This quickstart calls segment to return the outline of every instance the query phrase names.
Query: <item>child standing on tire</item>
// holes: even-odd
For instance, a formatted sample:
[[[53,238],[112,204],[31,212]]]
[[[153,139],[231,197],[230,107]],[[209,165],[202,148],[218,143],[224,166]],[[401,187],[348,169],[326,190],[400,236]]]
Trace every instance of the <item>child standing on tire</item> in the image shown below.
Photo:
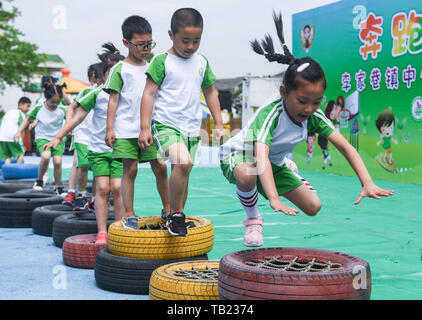
[[[96,191],[95,213],[97,221],[98,233],[96,243],[108,243],[107,230],[108,204],[110,193],[111,192],[113,196],[114,206],[114,213],[116,221],[120,221],[124,215],[124,210],[121,193],[121,182],[123,174],[123,163],[112,158],[112,149],[105,144],[106,124],[109,96],[104,90],[104,83],[84,96],[76,100],[79,106],[76,110],[72,118],[45,148],[56,147],[67,133],[71,131],[87,117],[90,112],[93,112],[88,149],[88,157],[95,181]],[[103,58],[104,69],[103,78],[107,77],[111,67],[116,63],[124,59],[124,58],[114,46],[112,50],[100,56]]]
[[[113,148],[113,158],[123,162],[122,196],[127,219],[123,220],[124,226],[130,228],[139,229],[133,206],[134,202],[134,185],[138,170],[138,162],[149,162],[156,179],[157,187],[163,206],[161,214],[165,215],[170,209],[169,190],[166,164],[161,158],[155,145],[147,152],[141,150],[138,145],[138,139],[140,131],[140,104],[146,79],[145,72],[148,67],[146,60],[155,44],[152,38],[152,27],[145,18],[138,16],[131,16],[125,20],[122,26],[123,42],[129,51],[127,58],[115,65],[112,69],[103,89],[110,94],[107,118],[107,128],[105,140],[107,145]]]
[[[174,13],[171,22],[170,38],[173,42],[173,47],[166,52],[155,57],[147,71],[148,77],[141,104],[141,133],[139,137],[139,145],[142,150],[149,150],[156,143],[162,155],[169,158],[172,165],[172,170],[170,180],[170,201],[171,213],[166,222],[170,234],[176,236],[186,236],[187,232],[184,211],[188,187],[189,176],[200,140],[200,132],[202,117],[202,112],[200,106],[200,96],[202,88],[208,106],[215,121],[214,136],[220,139],[224,132],[217,93],[213,85],[216,79],[205,56],[196,53],[199,47],[203,30],[203,20],[201,15],[197,10],[190,8],[181,8]]]
[[[35,138],[37,147],[41,155],[41,158],[38,169],[38,177],[33,188],[36,190],[42,190],[44,185],[43,178],[48,169],[49,164],[51,157],[53,158],[54,172],[55,192],[59,195],[65,196],[64,190],[61,182],[62,174],[62,157],[65,147],[64,143],[59,144],[54,148],[44,150],[44,146],[53,139],[57,132],[62,128],[65,121],[66,113],[66,109],[60,105],[63,95],[63,89],[67,84],[60,85],[52,84],[44,84],[44,92],[45,100],[42,104],[37,106],[32,110],[19,128],[15,137],[15,141],[21,137],[25,128],[29,125],[30,131],[35,127]]]
[[[281,15],[273,13],[278,35],[283,47],[284,54],[275,53],[272,39],[267,35],[261,46],[257,40],[251,43],[255,52],[266,57],[270,62],[275,61],[289,66],[285,73],[284,82],[280,87],[280,94],[274,97],[272,102],[259,108],[242,131],[221,147],[221,168],[226,179],[237,187],[237,194],[246,214],[244,242],[244,246],[257,247],[263,245],[263,220],[258,209],[258,192],[268,199],[273,210],[288,215],[295,216],[300,211],[286,205],[280,200],[280,195],[286,198],[309,216],[317,215],[321,207],[321,202],[314,189],[302,178],[287,168],[283,159],[285,154],[293,151],[297,144],[306,140],[308,131],[315,132],[327,138],[346,158],[362,183],[362,190],[355,204],[359,203],[363,197],[377,198],[393,195],[394,191],[384,190],[374,184],[359,154],[335,128],[319,108],[326,88],[326,80],[324,72],[319,64],[310,57],[295,59],[288,49],[284,41],[282,20]]]
[[[30,110],[31,100],[25,97],[23,97],[19,100],[17,109],[8,111],[3,117],[1,122],[0,131],[0,159],[4,159],[6,164],[10,164],[12,158],[16,158],[18,163],[23,163],[24,151],[20,142],[14,140],[14,136],[17,131],[19,127],[23,122],[28,111]]]

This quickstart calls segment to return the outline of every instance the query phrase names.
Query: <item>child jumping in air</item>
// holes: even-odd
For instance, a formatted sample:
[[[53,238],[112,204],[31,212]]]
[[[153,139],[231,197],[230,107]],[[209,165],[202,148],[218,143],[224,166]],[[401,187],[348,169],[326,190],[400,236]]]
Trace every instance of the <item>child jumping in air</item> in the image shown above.
[[[23,163],[24,151],[20,142],[21,141],[14,141],[14,136],[17,131],[19,127],[23,122],[29,109],[31,104],[31,100],[23,96],[18,102],[18,108],[7,112],[2,119],[0,129],[0,159],[4,159],[6,164],[10,164],[12,159],[12,158],[16,158],[18,163]]]
[[[62,156],[66,145],[62,142],[53,148],[44,149],[44,145],[48,144],[62,127],[65,121],[66,113],[65,108],[60,106],[61,101],[63,97],[63,89],[66,85],[47,84],[43,85],[45,100],[42,104],[37,106],[29,113],[28,117],[24,120],[15,136],[14,140],[18,141],[22,135],[24,130],[29,124],[29,129],[32,130],[35,123],[35,137],[37,147],[41,155],[41,159],[38,170],[38,177],[33,188],[36,190],[42,190],[44,185],[43,178],[48,169],[50,159],[53,157],[54,172],[55,192],[59,195],[65,196],[66,194],[61,183],[62,173]],[[34,122],[30,124],[33,120]]]
[[[314,132],[325,137],[342,153],[356,173],[362,185],[362,189],[355,203],[358,204],[365,197],[378,198],[393,195],[394,191],[381,189],[374,184],[359,154],[335,128],[331,122],[319,108],[326,88],[326,78],[323,70],[317,62],[309,57],[297,59],[291,54],[284,41],[282,15],[273,14],[278,36],[282,44],[284,54],[275,53],[272,37],[268,36],[260,43],[256,40],[251,43],[253,50],[270,61],[288,65],[279,94],[273,98],[273,102],[260,107],[250,120],[245,128],[221,147],[221,168],[224,175],[230,183],[236,184],[238,196],[246,213],[244,246],[257,247],[263,245],[263,219],[258,210],[258,192],[268,199],[274,211],[294,216],[298,214],[298,210],[288,206],[280,200],[280,195],[289,200],[308,216],[315,216],[321,208],[321,202],[317,194],[305,180],[286,167],[284,160],[285,154],[293,151],[297,144],[306,140],[308,131]]]
[[[124,210],[121,193],[121,184],[123,173],[123,163],[112,158],[112,149],[105,144],[107,112],[109,96],[104,90],[104,85],[102,84],[76,100],[78,106],[73,117],[60,131],[56,136],[45,148],[56,147],[63,138],[83,121],[92,112],[92,121],[90,133],[90,140],[88,146],[88,158],[94,176],[96,189],[96,193],[95,211],[97,222],[98,233],[96,243],[108,243],[107,230],[108,204],[110,193],[112,193],[114,202],[114,215],[116,221],[120,221],[124,215]],[[124,59],[124,58],[114,46],[110,45],[108,47],[110,51],[106,54],[100,56],[104,59],[103,63],[104,69],[102,77],[104,80],[108,75],[109,71],[114,64]]]
[[[134,200],[134,184],[138,170],[138,162],[149,162],[156,179],[157,187],[163,206],[161,214],[165,216],[170,210],[169,187],[167,173],[167,166],[160,155],[155,145],[148,150],[141,150],[137,143],[140,132],[140,104],[146,80],[145,73],[148,67],[146,59],[156,44],[152,39],[152,27],[145,18],[138,16],[131,16],[125,20],[122,26],[123,42],[129,52],[128,56],[113,67],[103,89],[110,94],[107,117],[107,129],[105,139],[108,146],[113,148],[113,158],[123,162],[123,168],[122,193],[126,219],[122,221],[126,228],[139,229],[133,206]]]
[[[173,45],[168,51],[156,56],[146,72],[148,77],[143,95],[141,107],[141,132],[139,138],[139,146],[144,150],[149,150],[156,143],[162,155],[170,160],[172,167],[170,182],[170,203],[171,213],[167,219],[166,223],[169,233],[174,236],[186,236],[187,232],[184,211],[188,187],[189,176],[193,165],[196,152],[200,142],[200,132],[202,117],[200,105],[201,88],[202,89],[208,106],[215,121],[214,137],[220,139],[224,132],[217,93],[213,85],[216,79],[205,56],[197,53],[201,40],[203,29],[203,20],[201,15],[197,10],[190,8],[181,8],[174,13],[171,22],[171,30],[168,32]]]

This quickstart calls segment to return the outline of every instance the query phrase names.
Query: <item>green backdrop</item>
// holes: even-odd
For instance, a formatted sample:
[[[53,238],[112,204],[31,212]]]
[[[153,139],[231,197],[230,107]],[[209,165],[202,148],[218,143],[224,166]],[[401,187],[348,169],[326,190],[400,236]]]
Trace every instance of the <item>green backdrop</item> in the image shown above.
[[[347,0],[293,15],[293,52],[296,57],[310,56],[319,62],[326,73],[328,84],[325,103],[343,96],[345,100],[358,96],[359,113],[349,121],[341,121],[340,132],[357,147],[373,178],[422,184],[422,16],[422,6],[419,0],[386,1],[369,0],[363,1]],[[316,142],[311,163],[306,162],[306,152],[307,144],[303,143],[295,150],[294,157],[301,167],[322,172],[321,151]],[[382,140],[381,134],[376,125],[376,121],[383,110],[390,110],[394,116],[393,131],[390,151]],[[330,146],[329,151],[332,157],[332,167],[327,166],[325,170],[337,174],[353,174],[342,157]],[[389,126],[386,122],[383,130]]]

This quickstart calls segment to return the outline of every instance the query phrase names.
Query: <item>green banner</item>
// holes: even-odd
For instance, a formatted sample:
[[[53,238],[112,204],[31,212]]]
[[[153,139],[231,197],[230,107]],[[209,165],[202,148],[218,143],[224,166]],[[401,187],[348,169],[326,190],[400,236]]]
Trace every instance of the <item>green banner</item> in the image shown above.
[[[338,129],[359,151],[373,178],[422,184],[422,5],[420,0],[385,1],[369,0],[363,1],[347,0],[293,15],[293,53],[295,57],[310,56],[320,63],[326,73],[328,85],[323,107]],[[303,167],[313,170],[323,170],[339,174],[353,174],[345,161],[331,145],[328,150],[332,158],[318,155],[323,153],[316,140],[310,138],[308,142],[298,147],[295,153]],[[306,159],[307,150],[310,153]]]

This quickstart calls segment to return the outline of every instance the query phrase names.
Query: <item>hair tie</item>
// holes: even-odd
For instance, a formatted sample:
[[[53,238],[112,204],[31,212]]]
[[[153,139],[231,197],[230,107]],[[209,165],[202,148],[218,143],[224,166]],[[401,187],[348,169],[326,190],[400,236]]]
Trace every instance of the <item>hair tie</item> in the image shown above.
[[[297,68],[297,72],[302,72],[311,65],[309,64],[311,63],[306,62],[308,63],[305,63],[301,65]]]
[[[116,54],[120,54],[120,52],[121,51],[117,50],[113,53]]]

